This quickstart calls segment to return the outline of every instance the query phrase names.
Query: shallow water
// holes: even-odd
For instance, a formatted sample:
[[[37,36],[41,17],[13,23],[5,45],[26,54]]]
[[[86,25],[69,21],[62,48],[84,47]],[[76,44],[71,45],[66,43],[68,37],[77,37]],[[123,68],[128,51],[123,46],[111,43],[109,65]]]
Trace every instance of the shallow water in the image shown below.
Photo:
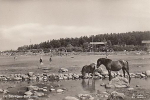
[[[86,93],[88,94],[92,94],[97,93],[104,92],[107,90],[103,87],[105,86],[99,86],[104,83],[108,83],[108,82],[107,78],[106,80],[97,80],[93,81],[90,79],[91,80],[86,79],[84,80],[79,80],[73,81],[75,80],[71,81],[73,80],[69,81],[61,81],[60,83],[65,87],[67,88],[67,92],[66,90],[65,93],[58,95],[57,94],[57,99],[54,98],[56,98],[56,95],[51,95],[50,93],[50,97],[54,99],[51,100],[55,99],[54,100],[57,100],[59,98],[61,100],[61,98],[64,98],[66,96],[76,96],[81,93],[82,94]],[[135,88],[137,88],[150,89],[150,79],[144,79],[134,78],[131,80],[130,87]],[[135,87],[138,86],[140,87]]]
[[[64,80],[56,82],[53,82],[54,84],[58,84],[62,87],[66,89],[63,93],[50,93],[49,92],[48,97],[39,98],[41,99],[39,100],[47,100],[45,99],[50,100],[47,98],[50,98],[52,100],[61,100],[65,97],[68,96],[72,96],[76,97],[79,94],[92,94],[96,93],[105,92],[106,90],[103,86],[99,86],[104,83],[108,83],[108,79],[102,80],[95,80],[89,79],[85,79],[83,80]],[[0,85],[1,89],[5,89],[12,90],[9,92],[14,92],[13,94],[17,91],[21,91],[23,90],[18,90],[25,86],[32,85],[41,84],[41,83],[37,82],[0,82]],[[150,82],[150,78],[146,79],[132,78],[130,85],[130,87],[137,88],[150,89],[150,85],[149,87]],[[43,81],[42,84],[47,84],[52,83],[52,82],[45,82],[43,83]],[[2,96],[4,95],[0,94],[1,97],[4,97]],[[12,99],[10,100],[14,100],[16,99]],[[2,100],[7,100],[5,99],[4,99]]]

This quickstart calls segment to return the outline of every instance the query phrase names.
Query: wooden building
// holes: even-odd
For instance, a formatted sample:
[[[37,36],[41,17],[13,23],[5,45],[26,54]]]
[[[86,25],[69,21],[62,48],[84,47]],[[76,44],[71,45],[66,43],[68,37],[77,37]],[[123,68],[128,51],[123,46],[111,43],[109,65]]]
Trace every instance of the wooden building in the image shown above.
[[[147,51],[150,51],[150,40],[143,40],[142,43],[146,45],[148,49]]]
[[[90,44],[91,50],[89,51],[95,52],[93,51],[98,51],[98,52],[103,50],[104,49],[105,49],[107,42],[90,42]]]

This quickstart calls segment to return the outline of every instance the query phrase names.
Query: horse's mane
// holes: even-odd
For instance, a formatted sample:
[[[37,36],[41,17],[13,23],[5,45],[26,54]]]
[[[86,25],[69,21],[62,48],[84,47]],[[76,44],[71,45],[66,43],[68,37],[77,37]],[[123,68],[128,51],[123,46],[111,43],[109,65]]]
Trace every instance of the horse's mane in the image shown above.
[[[105,58],[101,58],[103,62],[104,61],[106,63],[111,62],[113,60]]]
[[[97,64],[100,60],[101,64],[102,64],[106,66],[106,65],[112,61],[111,59],[103,58],[99,58],[97,62]]]

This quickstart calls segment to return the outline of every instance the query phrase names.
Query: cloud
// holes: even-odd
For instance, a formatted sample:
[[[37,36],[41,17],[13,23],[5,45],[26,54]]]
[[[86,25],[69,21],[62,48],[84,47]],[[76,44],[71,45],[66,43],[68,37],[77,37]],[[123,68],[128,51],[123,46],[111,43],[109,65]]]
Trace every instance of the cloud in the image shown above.
[[[30,44],[30,39],[32,44],[40,43],[40,42],[49,40],[62,38],[71,37],[75,37],[86,36],[94,34],[99,34],[101,32],[100,28],[98,28],[86,26],[79,27],[75,26],[66,26],[48,25],[44,26],[37,23],[30,23],[28,24],[18,25],[11,27],[1,27],[0,30],[0,35],[1,37],[0,42],[4,44],[1,44],[0,50],[11,49],[17,49],[18,46],[21,46]]]

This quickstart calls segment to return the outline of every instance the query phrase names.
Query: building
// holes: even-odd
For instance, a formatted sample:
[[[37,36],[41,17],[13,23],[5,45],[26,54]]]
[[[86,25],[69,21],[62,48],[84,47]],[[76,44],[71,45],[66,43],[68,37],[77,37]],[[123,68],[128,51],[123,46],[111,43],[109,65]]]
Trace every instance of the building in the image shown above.
[[[148,49],[146,50],[149,51],[150,51],[150,40],[143,40],[142,43],[145,44]]]
[[[108,42],[90,42],[90,44],[91,50],[89,51],[94,51],[99,52],[100,51],[104,51],[105,47],[107,43]]]

